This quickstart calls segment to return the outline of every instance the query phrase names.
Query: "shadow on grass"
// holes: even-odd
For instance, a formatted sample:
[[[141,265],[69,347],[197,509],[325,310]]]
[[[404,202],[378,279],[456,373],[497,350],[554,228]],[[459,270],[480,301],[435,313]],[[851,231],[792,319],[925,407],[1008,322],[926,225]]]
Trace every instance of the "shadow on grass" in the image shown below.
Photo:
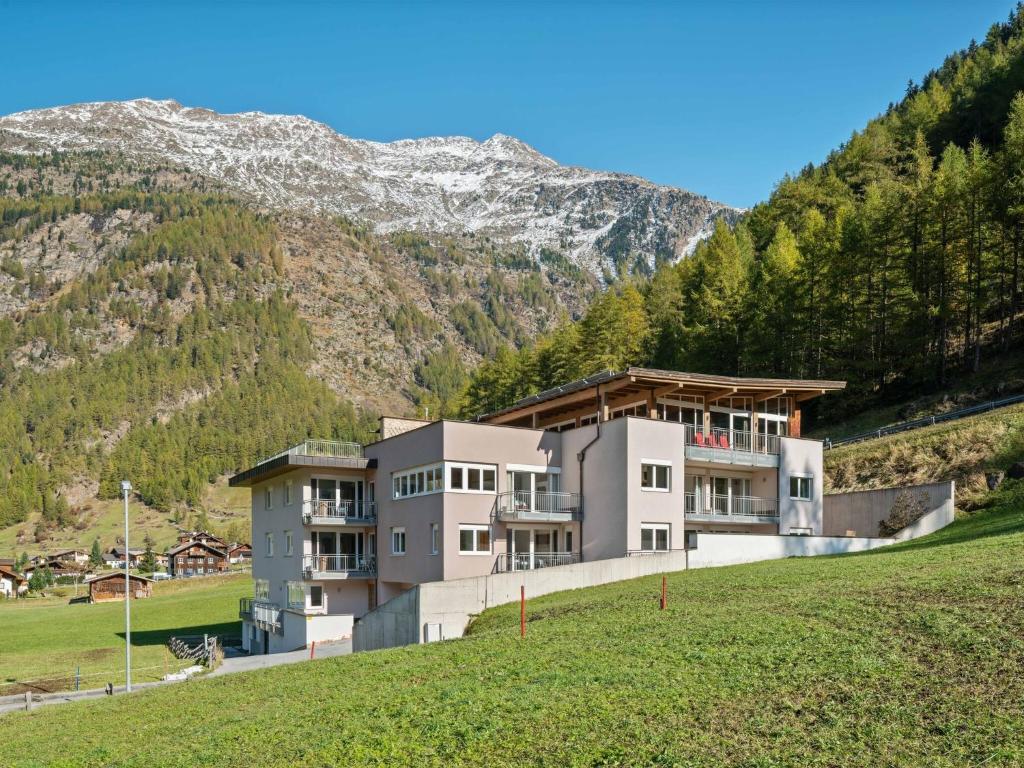
[[[165,645],[170,637],[201,636],[205,634],[220,636],[237,636],[241,634],[241,624],[238,620],[234,621],[156,630],[145,630],[139,631],[133,630],[131,634],[132,646]],[[123,631],[115,633],[124,640],[125,634]]]

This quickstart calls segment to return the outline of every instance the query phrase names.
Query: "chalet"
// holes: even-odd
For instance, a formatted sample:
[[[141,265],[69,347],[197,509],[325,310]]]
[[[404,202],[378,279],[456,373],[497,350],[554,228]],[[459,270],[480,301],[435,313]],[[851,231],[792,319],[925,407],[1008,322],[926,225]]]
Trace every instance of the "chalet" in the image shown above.
[[[228,559],[226,551],[203,541],[190,541],[181,543],[167,552],[169,572],[176,578],[187,577],[221,572],[226,570],[228,565]]]
[[[208,544],[220,550],[225,551],[228,549],[228,542],[221,538],[207,531],[183,531],[178,533],[178,545],[193,542],[200,542]]]
[[[122,546],[116,546],[111,548],[108,552],[103,553],[104,564],[112,568],[124,568],[125,564],[125,548]],[[140,560],[144,553],[144,550],[132,548],[128,550],[129,568],[137,568]]]
[[[252,556],[252,548],[250,544],[246,543],[234,543],[229,545],[227,552],[229,561],[232,565],[244,562],[251,562]]]
[[[56,564],[65,565],[74,565],[83,566],[88,564],[90,556],[87,551],[79,549],[70,549],[48,554],[45,559],[52,569]]]
[[[86,581],[89,587],[89,598],[91,603],[119,600],[123,600],[125,595],[125,574],[115,572],[92,577]],[[131,597],[136,599],[151,597],[153,580],[132,573],[128,578],[131,586]]]
[[[27,580],[13,571],[13,569],[8,567],[0,567],[0,597],[12,598],[28,590]]]

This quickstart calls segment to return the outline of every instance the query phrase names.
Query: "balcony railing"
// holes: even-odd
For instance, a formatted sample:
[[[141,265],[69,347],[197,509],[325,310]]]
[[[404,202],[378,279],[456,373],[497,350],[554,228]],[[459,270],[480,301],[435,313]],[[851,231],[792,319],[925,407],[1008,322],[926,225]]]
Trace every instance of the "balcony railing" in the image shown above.
[[[324,554],[320,555],[308,555],[303,557],[303,571],[306,578],[313,578],[318,574],[332,574],[363,575],[370,576],[376,574],[376,565],[374,556],[350,554]]]
[[[708,495],[689,492],[684,495],[684,510],[687,515],[704,516],[747,518],[778,518],[778,499],[748,496],[712,494]]]
[[[564,522],[581,519],[582,513],[582,499],[580,494],[568,492],[550,492],[508,491],[497,495],[497,515],[500,520],[518,520]]]
[[[534,553],[505,553],[498,556],[495,565],[495,572],[519,571],[572,564],[580,562],[580,556],[578,552],[538,552]]]
[[[372,524],[376,519],[376,502],[342,501],[313,499],[303,503],[303,519],[306,524],[316,523],[320,524],[339,523],[357,523]]]
[[[712,428],[708,430],[691,425],[685,425],[685,445],[718,450],[766,454],[778,454],[780,446],[780,435],[756,433],[750,431],[721,428]]]
[[[310,439],[289,448],[279,453],[261,460],[259,464],[288,455],[295,455],[315,457],[338,458],[363,458],[363,447],[359,443],[328,440]]]
[[[251,621],[268,629],[279,629],[281,625],[281,609],[275,604],[264,600],[252,598],[240,598],[239,607],[239,617],[245,620]]]

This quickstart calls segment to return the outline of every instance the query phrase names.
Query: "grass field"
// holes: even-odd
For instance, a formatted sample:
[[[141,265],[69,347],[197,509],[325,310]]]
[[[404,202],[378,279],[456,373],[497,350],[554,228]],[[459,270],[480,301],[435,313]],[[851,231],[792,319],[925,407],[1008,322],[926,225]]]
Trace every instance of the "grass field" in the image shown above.
[[[0,600],[0,633],[4,637],[0,654],[0,694],[27,690],[63,690],[70,686],[76,667],[81,667],[84,688],[102,687],[108,680],[121,685],[124,681],[124,603],[120,602],[68,604],[67,599]],[[238,635],[240,628],[238,617],[238,598],[252,594],[251,576],[241,575],[155,583],[153,598],[132,601],[133,681],[142,682],[161,678],[168,671],[175,671],[184,665],[166,652],[166,640],[170,635],[207,633]]]
[[[518,638],[518,605],[484,612],[464,640],[344,657],[189,683],[187,695],[175,686],[121,698],[50,708],[0,718],[0,764],[15,766],[151,766],[505,765],[814,766],[1020,766],[1024,755],[1024,484],[1008,484],[984,510],[927,539],[863,555],[791,560],[670,574],[668,610],[658,611],[659,577],[533,599],[526,640]]]

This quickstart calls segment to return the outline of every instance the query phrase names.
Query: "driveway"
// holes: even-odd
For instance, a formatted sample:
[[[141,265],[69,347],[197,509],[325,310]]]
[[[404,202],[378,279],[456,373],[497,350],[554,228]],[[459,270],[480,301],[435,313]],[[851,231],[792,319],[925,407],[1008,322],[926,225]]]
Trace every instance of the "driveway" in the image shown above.
[[[238,655],[226,653],[225,657],[217,669],[202,677],[211,677],[305,661],[310,660],[310,649],[302,649],[297,651],[257,655],[249,655],[242,653]],[[350,654],[352,650],[352,643],[350,639],[316,645],[314,655],[317,659]]]

